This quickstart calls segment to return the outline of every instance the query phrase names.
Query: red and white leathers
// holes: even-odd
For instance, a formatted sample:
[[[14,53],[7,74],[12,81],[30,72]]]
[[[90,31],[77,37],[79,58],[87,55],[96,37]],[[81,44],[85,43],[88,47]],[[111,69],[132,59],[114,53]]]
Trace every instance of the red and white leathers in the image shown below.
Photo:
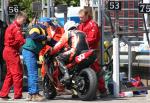
[[[20,58],[19,51],[20,47],[25,43],[25,39],[23,37],[21,29],[21,25],[16,22],[18,21],[14,21],[6,30],[5,35],[5,41],[4,43],[5,45],[3,53],[3,57],[6,63],[7,68],[7,72],[4,82],[3,86],[0,92],[0,97],[7,97],[9,92],[12,85],[14,86],[14,98],[17,99],[21,98],[22,96],[22,90],[23,84],[22,86],[23,81],[22,83],[23,77],[23,71]]]
[[[82,32],[78,30],[71,30],[69,31],[64,33],[61,38],[59,42],[54,46],[51,52],[51,55],[53,55],[59,52],[62,48],[66,47],[67,51],[66,49],[65,52],[64,52],[59,55],[63,54],[64,55],[68,55],[69,57],[67,61],[69,62],[72,61],[75,55],[80,54],[80,52],[84,50],[88,50],[89,48],[87,42],[85,38],[85,34]],[[67,59],[67,57],[64,58]]]
[[[85,22],[81,23],[78,27],[78,29],[82,31],[86,34],[86,38],[90,49],[99,49],[99,45],[101,34],[100,36],[100,32],[98,26],[96,22],[90,18]],[[98,87],[100,92],[102,92],[100,93],[106,92],[105,84],[104,80],[102,76],[101,75],[98,79],[99,83]],[[95,63],[91,66],[94,71],[98,73],[99,72],[101,71],[100,65],[98,59],[97,59]]]

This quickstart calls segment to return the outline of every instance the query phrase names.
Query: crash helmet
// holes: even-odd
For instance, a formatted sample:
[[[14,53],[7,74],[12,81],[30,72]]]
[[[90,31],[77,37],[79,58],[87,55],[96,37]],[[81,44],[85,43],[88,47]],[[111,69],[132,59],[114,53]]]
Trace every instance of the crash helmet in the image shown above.
[[[77,28],[77,24],[73,21],[67,21],[64,26],[64,30],[67,31],[72,30],[76,28]]]

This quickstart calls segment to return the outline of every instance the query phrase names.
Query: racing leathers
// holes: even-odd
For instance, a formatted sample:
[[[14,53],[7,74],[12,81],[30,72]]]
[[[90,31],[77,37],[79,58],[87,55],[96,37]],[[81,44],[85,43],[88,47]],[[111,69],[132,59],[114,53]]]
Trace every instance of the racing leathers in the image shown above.
[[[81,51],[90,49],[89,48],[87,42],[85,38],[85,34],[83,32],[76,30],[71,30],[69,31],[64,33],[59,42],[53,47],[51,53],[49,54],[53,55],[57,53],[62,49],[65,47],[68,50],[66,50],[62,53],[61,53],[57,56],[57,60],[59,60],[60,65],[60,69],[63,74],[64,74],[64,78],[62,79],[66,80],[69,79],[68,71],[66,67],[65,68],[65,64],[69,63],[70,62],[74,59],[74,57],[80,54],[81,52]]]

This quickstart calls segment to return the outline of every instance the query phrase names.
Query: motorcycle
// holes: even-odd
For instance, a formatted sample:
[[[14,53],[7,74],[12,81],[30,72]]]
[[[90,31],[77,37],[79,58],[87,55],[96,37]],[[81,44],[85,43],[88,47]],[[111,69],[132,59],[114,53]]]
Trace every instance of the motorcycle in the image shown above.
[[[97,57],[96,54],[97,54],[96,50],[85,50],[87,51],[82,51],[80,55],[76,56],[74,60],[70,63],[66,65],[67,68],[69,72],[70,78],[70,79],[66,81],[62,81],[63,75],[60,70],[61,68],[60,69],[61,62],[57,59],[57,55],[50,56],[48,52],[47,54],[46,52],[45,57],[46,58],[44,63],[45,67],[46,73],[43,80],[43,90],[44,96],[48,99],[54,99],[57,95],[57,93],[62,92],[66,89],[76,92],[78,97],[82,100],[85,101],[90,101],[94,99],[96,95],[97,87],[97,77],[95,71],[93,71],[90,67],[91,64],[93,64]]]

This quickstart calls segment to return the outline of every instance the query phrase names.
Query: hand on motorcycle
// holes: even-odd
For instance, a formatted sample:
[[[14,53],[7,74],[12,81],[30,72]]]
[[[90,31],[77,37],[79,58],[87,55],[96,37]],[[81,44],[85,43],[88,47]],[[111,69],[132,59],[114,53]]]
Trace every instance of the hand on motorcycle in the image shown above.
[[[47,36],[47,41],[50,41],[51,39],[51,37],[49,36]]]
[[[40,63],[43,63],[45,59],[44,60],[44,56],[40,55],[39,58]]]

